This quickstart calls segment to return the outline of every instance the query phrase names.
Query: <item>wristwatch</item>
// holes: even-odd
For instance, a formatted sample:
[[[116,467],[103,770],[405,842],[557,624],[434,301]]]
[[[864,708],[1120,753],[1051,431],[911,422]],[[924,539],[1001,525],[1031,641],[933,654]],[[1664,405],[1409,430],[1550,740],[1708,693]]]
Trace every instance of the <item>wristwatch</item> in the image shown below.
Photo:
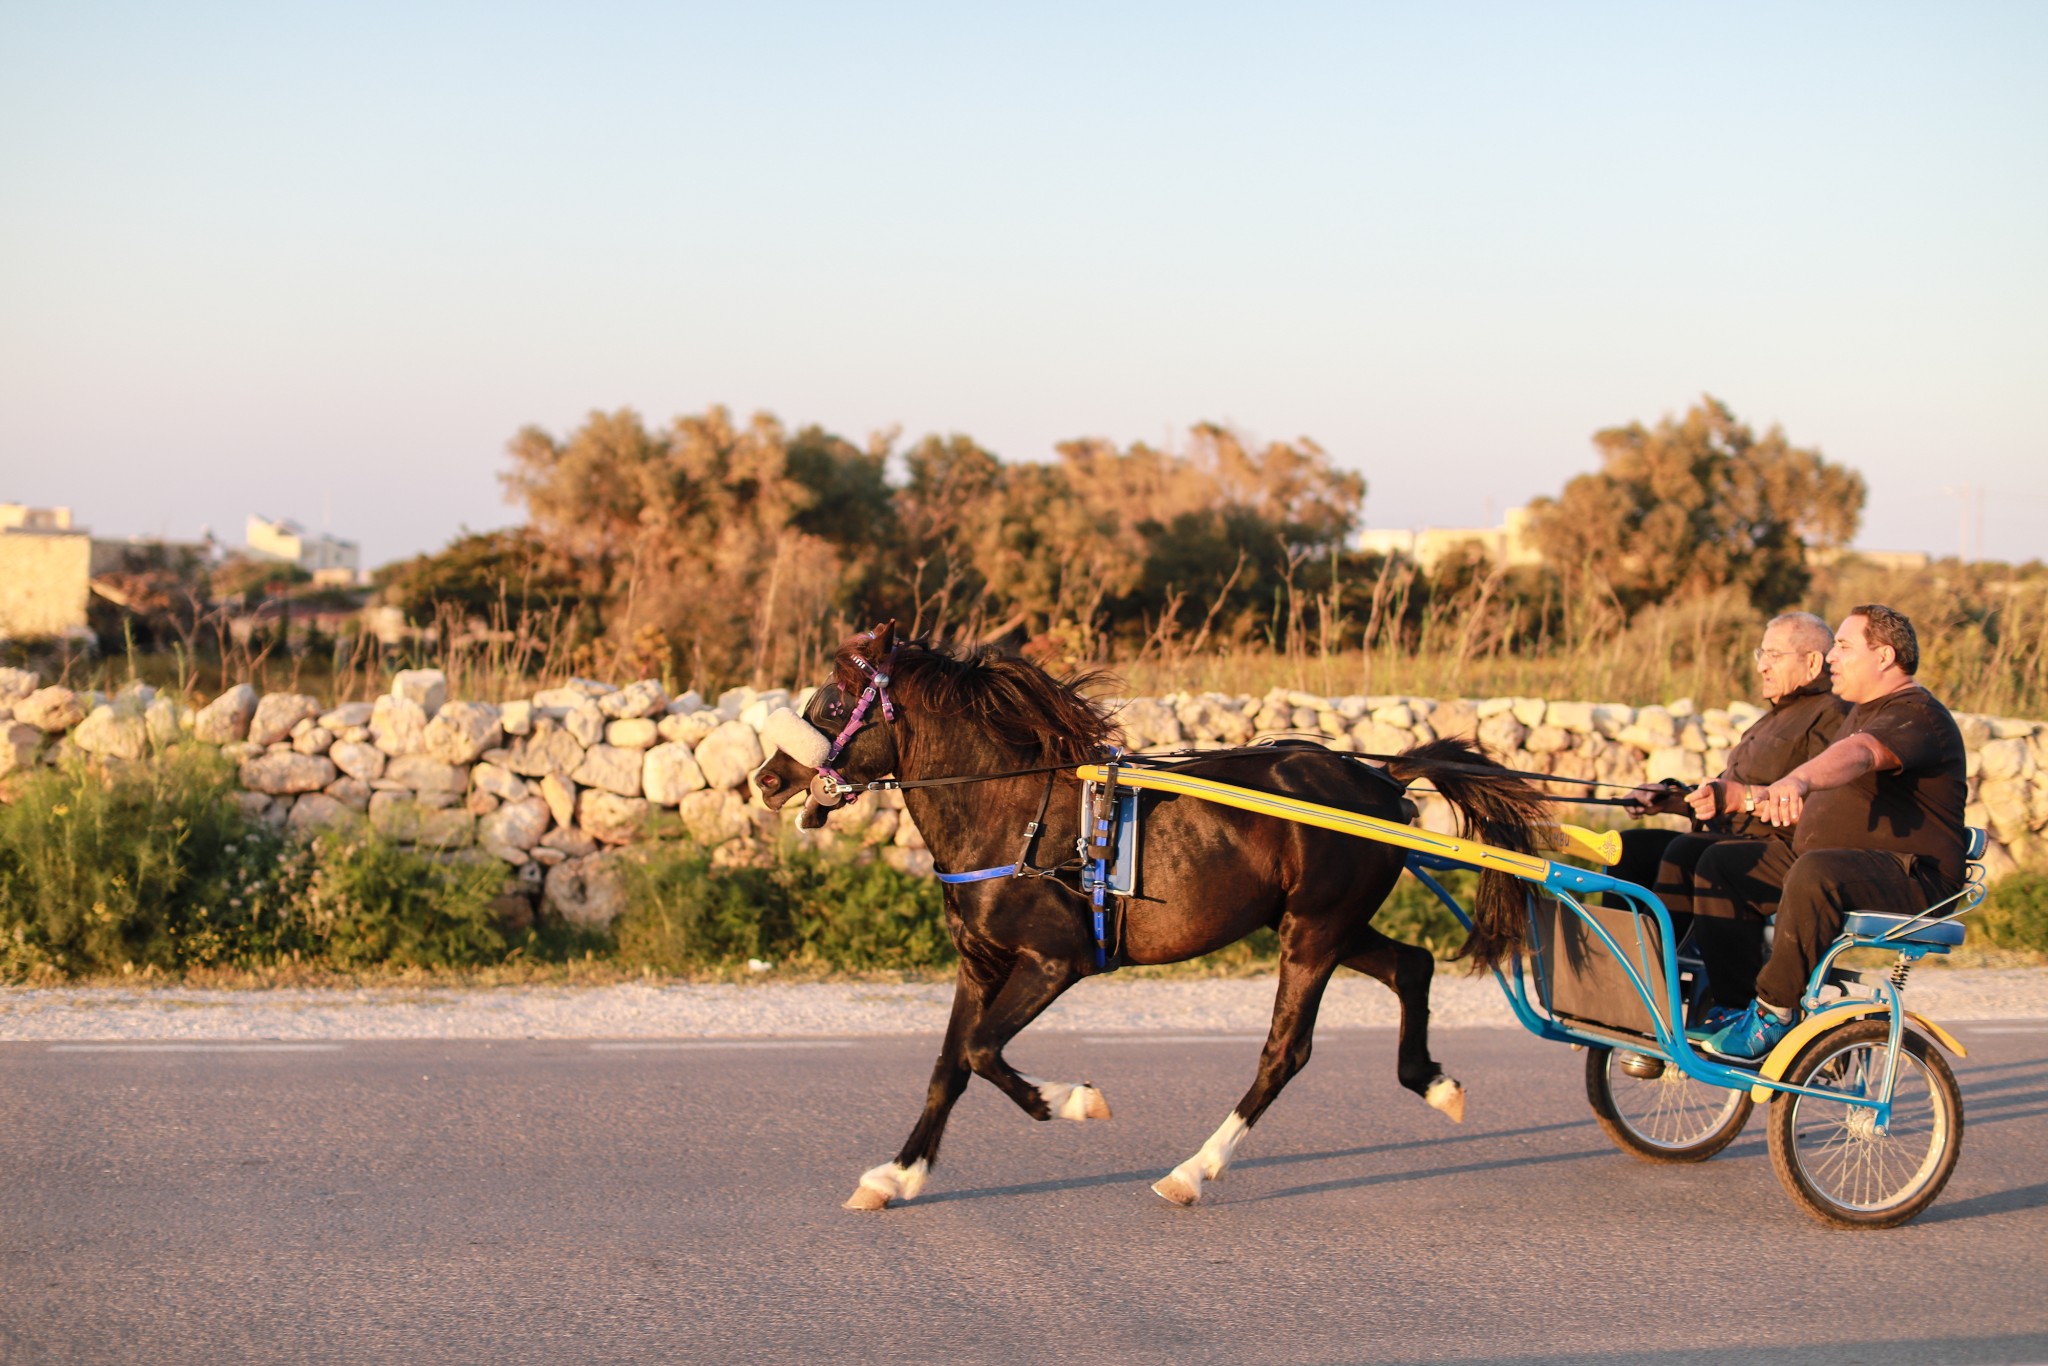
[[[1754,813],[1756,807],[1755,790],[1752,785],[1744,784],[1743,789],[1744,802],[1743,809],[1746,814]]]

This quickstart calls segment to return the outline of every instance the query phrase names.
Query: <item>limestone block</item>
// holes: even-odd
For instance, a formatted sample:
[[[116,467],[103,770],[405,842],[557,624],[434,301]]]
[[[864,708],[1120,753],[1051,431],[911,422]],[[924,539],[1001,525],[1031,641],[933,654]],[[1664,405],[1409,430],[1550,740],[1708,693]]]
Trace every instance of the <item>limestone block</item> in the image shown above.
[[[1979,790],[1979,803],[1984,807],[1991,833],[2009,846],[2029,833],[2031,823],[2027,787],[2023,781],[2015,778],[1986,779]]]
[[[258,701],[251,720],[246,738],[253,743],[268,745],[290,738],[298,721],[316,719],[322,711],[319,701],[311,696],[289,693],[273,693],[264,696]]]
[[[907,812],[899,814],[898,828],[893,838],[894,845],[903,848],[924,849],[928,847],[920,831],[911,820]]]
[[[1573,732],[1547,722],[1531,727],[1523,742],[1525,748],[1532,754],[1549,755],[1560,753],[1571,748],[1573,741]]]
[[[2025,738],[2009,737],[1987,741],[1980,749],[1981,772],[1986,781],[2028,777],[2034,772],[2035,758]]]
[[[1707,735],[1703,724],[1698,716],[1688,715],[1679,722],[1678,733],[1679,746],[1697,753],[1703,753],[1709,748]]]
[[[580,806],[578,821],[582,828],[595,839],[604,844],[625,844],[637,839],[649,816],[652,807],[644,798],[623,796],[608,791],[594,790],[584,794]]]
[[[167,697],[159,696],[145,710],[143,718],[150,743],[160,748],[176,742],[180,737],[182,732],[180,708],[175,701]]]
[[[714,788],[729,789],[744,788],[752,772],[765,761],[757,731],[734,720],[721,725],[694,748],[694,757],[708,784]]]
[[[701,846],[708,848],[745,835],[751,827],[745,804],[739,794],[731,789],[715,787],[685,795],[678,804],[682,823],[692,840]]]
[[[509,747],[502,766],[527,777],[540,778],[552,774],[569,774],[583,762],[585,749],[557,722],[549,718],[536,718],[533,735],[518,739]]]
[[[1516,719],[1522,722],[1525,727],[1531,728],[1544,723],[1547,715],[1548,704],[1544,699],[1519,697],[1512,700],[1511,709]]]
[[[921,878],[929,877],[935,872],[935,860],[929,852],[921,849],[891,848],[883,850],[883,859],[893,867],[909,876]]]
[[[642,751],[599,744],[586,751],[583,761],[569,776],[583,787],[599,789],[619,796],[636,797],[641,794]]]
[[[426,753],[445,764],[466,765],[474,762],[486,751],[498,746],[503,738],[497,707],[481,702],[456,702],[444,704],[435,714],[424,730],[423,745]]]
[[[722,723],[716,712],[705,708],[689,713],[670,713],[659,720],[657,727],[660,738],[665,741],[682,744],[693,747]]]
[[[227,794],[228,804],[238,809],[244,817],[250,820],[273,825],[281,823],[286,813],[280,811],[277,803],[270,797],[262,793],[246,791],[233,791]]]
[[[598,847],[596,841],[586,832],[575,826],[556,826],[543,837],[540,847],[553,849],[573,857],[582,857],[594,852]]]
[[[663,806],[676,806],[687,794],[706,788],[707,781],[689,745],[676,743],[664,743],[647,750],[642,769],[642,787],[645,795],[653,803]]]
[[[328,830],[352,828],[361,818],[357,810],[325,792],[311,792],[302,795],[293,803],[286,822],[288,832],[306,837]]]
[[[1331,738],[1344,737],[1348,738],[1349,728],[1343,716],[1333,709],[1316,713],[1316,729],[1322,734]]]
[[[502,703],[499,708],[501,728],[510,736],[523,736],[531,733],[534,710],[532,702],[525,700],[513,700]]]
[[[589,856],[569,859],[548,870],[544,885],[543,906],[572,926],[596,930],[606,929],[626,906],[625,884],[614,855],[595,854]]]
[[[1404,731],[1411,730],[1418,719],[1414,708],[1404,702],[1398,702],[1370,710],[1370,715],[1373,720]]]
[[[579,790],[574,782],[562,775],[550,774],[540,779],[541,797],[550,810],[557,825],[567,827],[574,824],[579,795]]]
[[[335,738],[333,732],[318,724],[314,724],[293,738],[292,747],[299,753],[311,755],[323,755],[332,747]]]
[[[543,869],[555,867],[570,856],[562,851],[542,844],[526,853],[532,865]]]
[[[2039,723],[2024,719],[1999,717],[1990,719],[1994,739],[2026,739],[2036,734]]]
[[[54,734],[66,731],[79,724],[88,713],[77,692],[61,686],[39,688],[13,705],[14,720],[34,726],[46,733]]]
[[[479,763],[471,772],[471,781],[476,790],[487,792],[503,801],[514,802],[524,800],[529,795],[524,780],[508,770],[491,763]]]
[[[72,731],[71,740],[83,752],[129,760],[138,760],[144,757],[148,747],[148,728],[142,717],[118,715],[112,706],[102,705],[96,709]]]
[[[428,714],[420,704],[410,698],[384,695],[375,702],[370,727],[372,742],[387,755],[397,756],[423,752]]]
[[[237,764],[260,756],[267,752],[265,747],[251,744],[245,741],[231,741],[221,746],[220,751],[223,757]]]
[[[1399,754],[1414,742],[1411,732],[1375,718],[1363,721],[1352,727],[1351,736],[1361,753],[1391,755]]]
[[[340,704],[321,714],[317,719],[318,724],[339,734],[353,727],[367,727],[374,714],[373,703],[359,701]]]
[[[1451,699],[1439,702],[1427,719],[1437,737],[1471,740],[1476,738],[1479,717],[1477,706],[1468,699]]]
[[[1476,732],[1479,743],[1492,753],[1501,754],[1520,748],[1527,734],[1527,726],[1513,714],[1512,709],[1504,709],[1480,720]]]
[[[1124,704],[1116,718],[1124,733],[1127,745],[1133,749],[1181,744],[1184,738],[1181,723],[1170,707],[1151,699],[1134,699]]]
[[[1612,739],[1618,736],[1622,730],[1632,724],[1635,718],[1635,708],[1618,704],[1592,704],[1593,731],[1604,738]]]
[[[478,827],[478,840],[487,847],[500,844],[523,852],[539,844],[552,819],[547,803],[537,798],[525,798],[517,801],[508,801],[480,820]]]
[[[324,793],[357,812],[367,812],[371,795],[371,787],[364,780],[350,776],[339,777],[324,789]]]
[[[433,717],[447,701],[448,684],[445,673],[438,669],[402,670],[393,676],[390,696],[407,700],[419,706],[427,717]]]
[[[1973,751],[1978,750],[1994,738],[1990,719],[1981,715],[1955,711],[1953,717],[1962,736],[1966,749]]]
[[[736,721],[743,710],[755,700],[755,693],[751,688],[742,687],[727,690],[721,693],[714,707],[724,721]]]
[[[16,721],[0,722],[0,775],[30,767],[36,762],[44,739],[44,733],[40,728]]]
[[[614,692],[607,693],[596,699],[597,705],[605,717],[614,720],[648,718],[664,713],[669,700],[660,682],[654,679],[642,679]]]
[[[680,696],[671,700],[666,710],[671,715],[690,714],[706,710],[706,704],[701,694],[696,689],[690,689]]]
[[[330,746],[327,756],[343,773],[366,783],[382,778],[387,759],[383,751],[370,744],[341,740]]]
[[[1731,724],[1736,727],[1738,733],[1753,724],[1765,714],[1765,708],[1745,700],[1735,700],[1728,704],[1727,711]]]
[[[0,668],[0,707],[10,707],[29,696],[39,689],[41,684],[38,674],[32,670],[10,667]]]
[[[1705,776],[1709,779],[1719,778],[1725,770],[1730,750],[1723,748],[1710,748],[1702,757]]]
[[[1703,752],[1689,750],[1675,745],[1652,750],[1644,763],[1644,782],[1655,783],[1666,777],[1676,778],[1690,785],[1696,785],[1705,779]]]
[[[445,793],[458,798],[468,787],[468,775],[466,769],[440,761],[424,754],[412,754],[395,757],[386,764],[383,776],[388,780],[405,784],[409,788],[420,793]]]
[[[304,755],[288,750],[280,753],[267,753],[243,762],[238,773],[241,787],[254,792],[274,795],[317,792],[334,781],[338,775],[335,766],[325,757]]]
[[[587,748],[602,742],[606,720],[603,713],[594,703],[587,701],[566,714],[562,719],[563,726],[576,741]]]
[[[446,849],[466,847],[473,839],[474,819],[467,811],[454,807],[434,808],[407,794],[379,790],[371,795],[368,817],[373,829],[390,839]]]
[[[643,717],[610,721],[605,730],[605,742],[612,747],[644,751],[652,747],[659,739],[657,721]]]
[[[465,796],[462,803],[463,807],[473,815],[481,817],[496,811],[501,806],[501,799],[494,795],[481,789],[472,787]]]

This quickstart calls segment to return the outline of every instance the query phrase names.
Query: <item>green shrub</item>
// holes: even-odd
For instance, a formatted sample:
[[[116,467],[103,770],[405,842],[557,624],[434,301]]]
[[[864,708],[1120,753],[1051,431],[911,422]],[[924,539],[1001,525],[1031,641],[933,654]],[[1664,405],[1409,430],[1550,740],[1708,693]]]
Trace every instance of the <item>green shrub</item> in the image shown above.
[[[305,870],[301,884],[278,928],[279,947],[344,970],[368,967],[465,967],[501,961],[508,949],[491,904],[505,883],[505,866],[487,855],[468,858],[437,856],[402,847],[365,830],[322,834],[299,859]]]
[[[1976,931],[1996,947],[2048,954],[2048,870],[2022,869],[2011,873],[1992,886],[1985,905],[1975,914]]]
[[[770,867],[717,868],[705,852],[687,844],[656,846],[625,866],[629,908],[613,926],[619,967],[678,973],[739,966],[749,959],[853,970],[934,967],[953,961],[953,948],[945,927],[940,889],[935,880],[908,875],[881,861],[858,862],[848,855],[788,847]]]
[[[231,800],[232,768],[214,752],[192,747],[174,750],[151,763],[106,767],[75,763],[30,775],[0,812],[0,973],[13,977],[42,973],[68,975],[239,960],[262,953],[284,895],[277,872],[284,846],[275,834],[248,819]]]

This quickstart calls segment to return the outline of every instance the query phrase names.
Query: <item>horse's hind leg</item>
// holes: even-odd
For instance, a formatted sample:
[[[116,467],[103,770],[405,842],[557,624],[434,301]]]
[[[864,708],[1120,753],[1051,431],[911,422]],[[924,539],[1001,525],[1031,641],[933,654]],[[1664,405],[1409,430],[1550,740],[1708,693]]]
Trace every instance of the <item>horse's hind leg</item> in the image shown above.
[[[966,1059],[968,1039],[980,1021],[991,997],[1007,978],[1005,974],[962,959],[945,1039],[933,1070],[923,1113],[894,1161],[866,1171],[844,1207],[853,1210],[879,1210],[893,1201],[913,1199],[919,1193],[936,1158],[950,1111],[970,1080],[971,1072]]]
[[[1312,1049],[1312,1035],[1323,992],[1336,966],[1334,958],[1301,958],[1283,946],[1274,1016],[1254,1083],[1229,1116],[1198,1152],[1175,1168],[1151,1188],[1173,1204],[1192,1205],[1200,1198],[1203,1182],[1216,1180],[1226,1169],[1237,1146],[1290,1079],[1306,1065]]]
[[[1365,927],[1363,948],[1343,960],[1344,965],[1382,982],[1399,997],[1401,1008],[1397,1069],[1398,1081],[1456,1122],[1463,1122],[1464,1090],[1458,1082],[1444,1073],[1428,1052],[1429,993],[1434,970],[1433,956],[1422,948],[1391,939],[1376,929]]]

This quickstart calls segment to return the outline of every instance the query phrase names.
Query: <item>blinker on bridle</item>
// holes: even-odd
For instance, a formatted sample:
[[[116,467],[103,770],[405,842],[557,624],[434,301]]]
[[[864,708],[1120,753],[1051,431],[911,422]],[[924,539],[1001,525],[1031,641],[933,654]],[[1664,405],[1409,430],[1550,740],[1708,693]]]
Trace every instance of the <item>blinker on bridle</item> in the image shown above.
[[[825,805],[838,805],[857,798],[861,789],[847,780],[835,767],[850,742],[866,723],[871,708],[879,701],[884,721],[892,724],[895,719],[894,703],[888,692],[890,678],[887,672],[856,652],[851,660],[868,680],[844,727],[832,742],[824,761],[814,772],[825,780],[823,793],[819,792],[820,785],[814,782],[813,796],[828,794],[838,799]],[[856,636],[855,641],[870,642],[876,638],[873,631]],[[892,644],[888,658],[893,659],[896,648]]]

